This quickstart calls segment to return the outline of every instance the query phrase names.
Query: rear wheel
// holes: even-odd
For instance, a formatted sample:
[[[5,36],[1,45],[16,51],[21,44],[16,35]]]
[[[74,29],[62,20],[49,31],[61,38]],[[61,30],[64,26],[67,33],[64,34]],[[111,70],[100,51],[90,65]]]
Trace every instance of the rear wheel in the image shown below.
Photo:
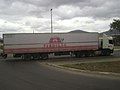
[[[48,54],[41,54],[41,59],[46,60],[49,58]]]
[[[2,54],[2,56],[5,60],[7,58],[7,54]]]
[[[23,60],[31,60],[31,55],[29,54],[23,54],[22,57]]]
[[[32,55],[32,60],[39,60],[40,58],[39,54],[32,54],[31,57]]]
[[[85,53],[81,51],[82,52],[76,52],[74,53],[76,58],[84,57],[85,55]]]

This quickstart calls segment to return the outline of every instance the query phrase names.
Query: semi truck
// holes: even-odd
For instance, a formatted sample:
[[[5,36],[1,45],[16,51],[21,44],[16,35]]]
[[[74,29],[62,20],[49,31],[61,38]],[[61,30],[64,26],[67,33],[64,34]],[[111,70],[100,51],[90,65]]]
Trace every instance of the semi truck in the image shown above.
[[[81,57],[85,57],[98,55],[107,56],[105,55],[110,55],[113,53],[114,47],[113,42],[113,38],[109,36],[103,34],[101,37],[99,34],[99,33],[94,32],[96,33],[17,33],[7,34],[3,34],[3,57],[6,58],[9,56],[18,57],[19,57],[26,60],[27,59],[44,59],[44,60],[48,59],[50,54],[57,56],[66,55],[74,56],[78,58]]]

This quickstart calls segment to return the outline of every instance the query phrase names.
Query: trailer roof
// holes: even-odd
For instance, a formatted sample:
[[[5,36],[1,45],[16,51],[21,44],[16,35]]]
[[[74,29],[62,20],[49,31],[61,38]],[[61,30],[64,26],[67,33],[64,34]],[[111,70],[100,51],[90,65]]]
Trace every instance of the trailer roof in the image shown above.
[[[78,34],[80,33],[5,33],[2,35],[13,34]],[[90,34],[98,34],[98,32],[90,32],[92,33],[88,32]],[[85,32],[81,32],[80,34],[83,33]],[[86,31],[85,33],[87,34]]]

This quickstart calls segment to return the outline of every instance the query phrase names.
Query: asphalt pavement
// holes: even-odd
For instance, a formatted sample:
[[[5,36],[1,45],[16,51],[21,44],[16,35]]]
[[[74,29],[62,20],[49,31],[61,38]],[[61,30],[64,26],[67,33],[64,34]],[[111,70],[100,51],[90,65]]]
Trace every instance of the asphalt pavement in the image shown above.
[[[120,78],[114,78],[107,76],[109,77],[102,75],[93,75],[85,73],[75,73],[64,70],[59,69],[45,65],[44,66],[43,61],[32,61],[14,60],[4,60],[0,59],[0,90],[120,90]],[[119,56],[119,52],[115,52],[115,56],[117,57]]]
[[[14,61],[4,61],[0,62],[0,90],[120,90],[120,79],[111,78],[107,78],[100,76],[102,77],[93,76],[81,74],[77,74],[63,71],[58,69],[58,70],[48,66],[44,65],[39,61],[16,61],[12,60]]]

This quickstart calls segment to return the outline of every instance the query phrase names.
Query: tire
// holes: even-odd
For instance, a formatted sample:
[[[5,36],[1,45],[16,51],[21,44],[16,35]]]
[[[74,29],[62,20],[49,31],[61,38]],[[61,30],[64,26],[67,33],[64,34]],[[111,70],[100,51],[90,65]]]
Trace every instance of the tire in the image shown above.
[[[5,60],[7,58],[7,54],[3,54],[2,56]]]
[[[111,53],[110,50],[102,50],[102,51],[101,55],[104,56],[110,56]]]
[[[22,57],[23,60],[31,60],[31,55],[29,54],[23,54]]]
[[[41,57],[42,60],[47,60],[49,58],[48,55],[49,54],[42,54]]]

